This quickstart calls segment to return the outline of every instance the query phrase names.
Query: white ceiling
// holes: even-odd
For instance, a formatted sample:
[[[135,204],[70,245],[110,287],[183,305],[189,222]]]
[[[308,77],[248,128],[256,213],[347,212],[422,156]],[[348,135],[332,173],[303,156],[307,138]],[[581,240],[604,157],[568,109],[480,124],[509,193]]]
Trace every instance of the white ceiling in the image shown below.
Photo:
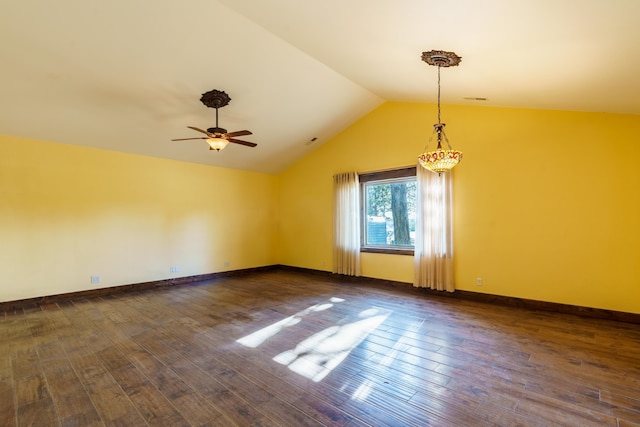
[[[420,61],[421,52],[434,49],[454,51],[463,58],[460,66],[442,70],[442,103],[640,114],[640,0],[191,0],[182,2],[163,0],[4,0],[0,20],[0,134],[18,136],[269,173],[278,173],[386,100],[430,102],[436,101],[436,69]],[[232,144],[219,153],[209,151],[204,141],[173,142],[169,139],[201,136],[185,126],[208,127],[215,125],[215,111],[199,102],[201,94],[212,89],[225,90],[233,100],[220,111],[220,126],[232,131],[250,129],[254,135],[241,138],[258,143],[256,149]],[[467,100],[479,96],[487,101]]]

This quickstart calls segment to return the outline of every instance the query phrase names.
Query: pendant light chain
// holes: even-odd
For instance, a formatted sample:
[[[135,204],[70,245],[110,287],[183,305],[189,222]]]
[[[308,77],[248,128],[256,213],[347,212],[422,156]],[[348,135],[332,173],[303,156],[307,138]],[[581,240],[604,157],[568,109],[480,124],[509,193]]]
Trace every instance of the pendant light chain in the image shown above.
[[[438,86],[437,100],[438,106],[438,124],[442,123],[441,122],[440,104],[441,94],[440,74],[440,71],[441,67],[439,66],[437,67],[438,73],[438,82],[437,80]]]

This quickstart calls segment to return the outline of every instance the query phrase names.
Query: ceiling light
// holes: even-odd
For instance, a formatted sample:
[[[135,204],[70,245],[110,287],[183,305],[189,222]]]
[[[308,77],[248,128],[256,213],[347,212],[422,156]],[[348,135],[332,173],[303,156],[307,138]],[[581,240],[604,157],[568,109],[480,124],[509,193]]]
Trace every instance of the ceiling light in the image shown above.
[[[433,172],[438,174],[449,170],[456,166],[462,158],[462,152],[453,149],[449,143],[448,139],[444,130],[445,124],[441,123],[440,112],[440,67],[447,67],[456,66],[461,62],[461,57],[452,52],[432,50],[432,51],[422,53],[422,60],[430,65],[438,67],[438,96],[437,100],[438,112],[438,123],[434,124],[434,132],[437,138],[437,148],[433,151],[426,151],[418,157],[419,163],[425,168]],[[442,139],[446,142],[448,149],[442,149]],[[432,136],[429,141],[434,138]]]
[[[225,148],[229,142],[227,139],[221,138],[215,137],[217,138],[210,138],[206,139],[207,143],[210,145],[210,149],[213,150],[219,151]]]

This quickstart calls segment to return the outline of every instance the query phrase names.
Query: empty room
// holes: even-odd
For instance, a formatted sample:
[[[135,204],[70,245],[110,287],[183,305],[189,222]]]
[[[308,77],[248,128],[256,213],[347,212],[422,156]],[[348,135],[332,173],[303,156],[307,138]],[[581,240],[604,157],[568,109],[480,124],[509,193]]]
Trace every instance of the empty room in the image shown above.
[[[317,1],[198,0],[191,2],[8,1],[0,17],[0,418],[0,426],[640,426],[640,26],[637,0]]]

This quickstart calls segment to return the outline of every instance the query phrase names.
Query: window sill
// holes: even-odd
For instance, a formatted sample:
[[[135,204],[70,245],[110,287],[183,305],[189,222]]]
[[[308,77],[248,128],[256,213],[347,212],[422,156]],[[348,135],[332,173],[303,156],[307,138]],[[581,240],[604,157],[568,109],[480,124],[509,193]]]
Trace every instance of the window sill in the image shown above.
[[[367,247],[361,247],[359,252],[374,253],[379,253],[397,255],[407,255],[414,256],[414,249],[403,249],[389,248]]]

